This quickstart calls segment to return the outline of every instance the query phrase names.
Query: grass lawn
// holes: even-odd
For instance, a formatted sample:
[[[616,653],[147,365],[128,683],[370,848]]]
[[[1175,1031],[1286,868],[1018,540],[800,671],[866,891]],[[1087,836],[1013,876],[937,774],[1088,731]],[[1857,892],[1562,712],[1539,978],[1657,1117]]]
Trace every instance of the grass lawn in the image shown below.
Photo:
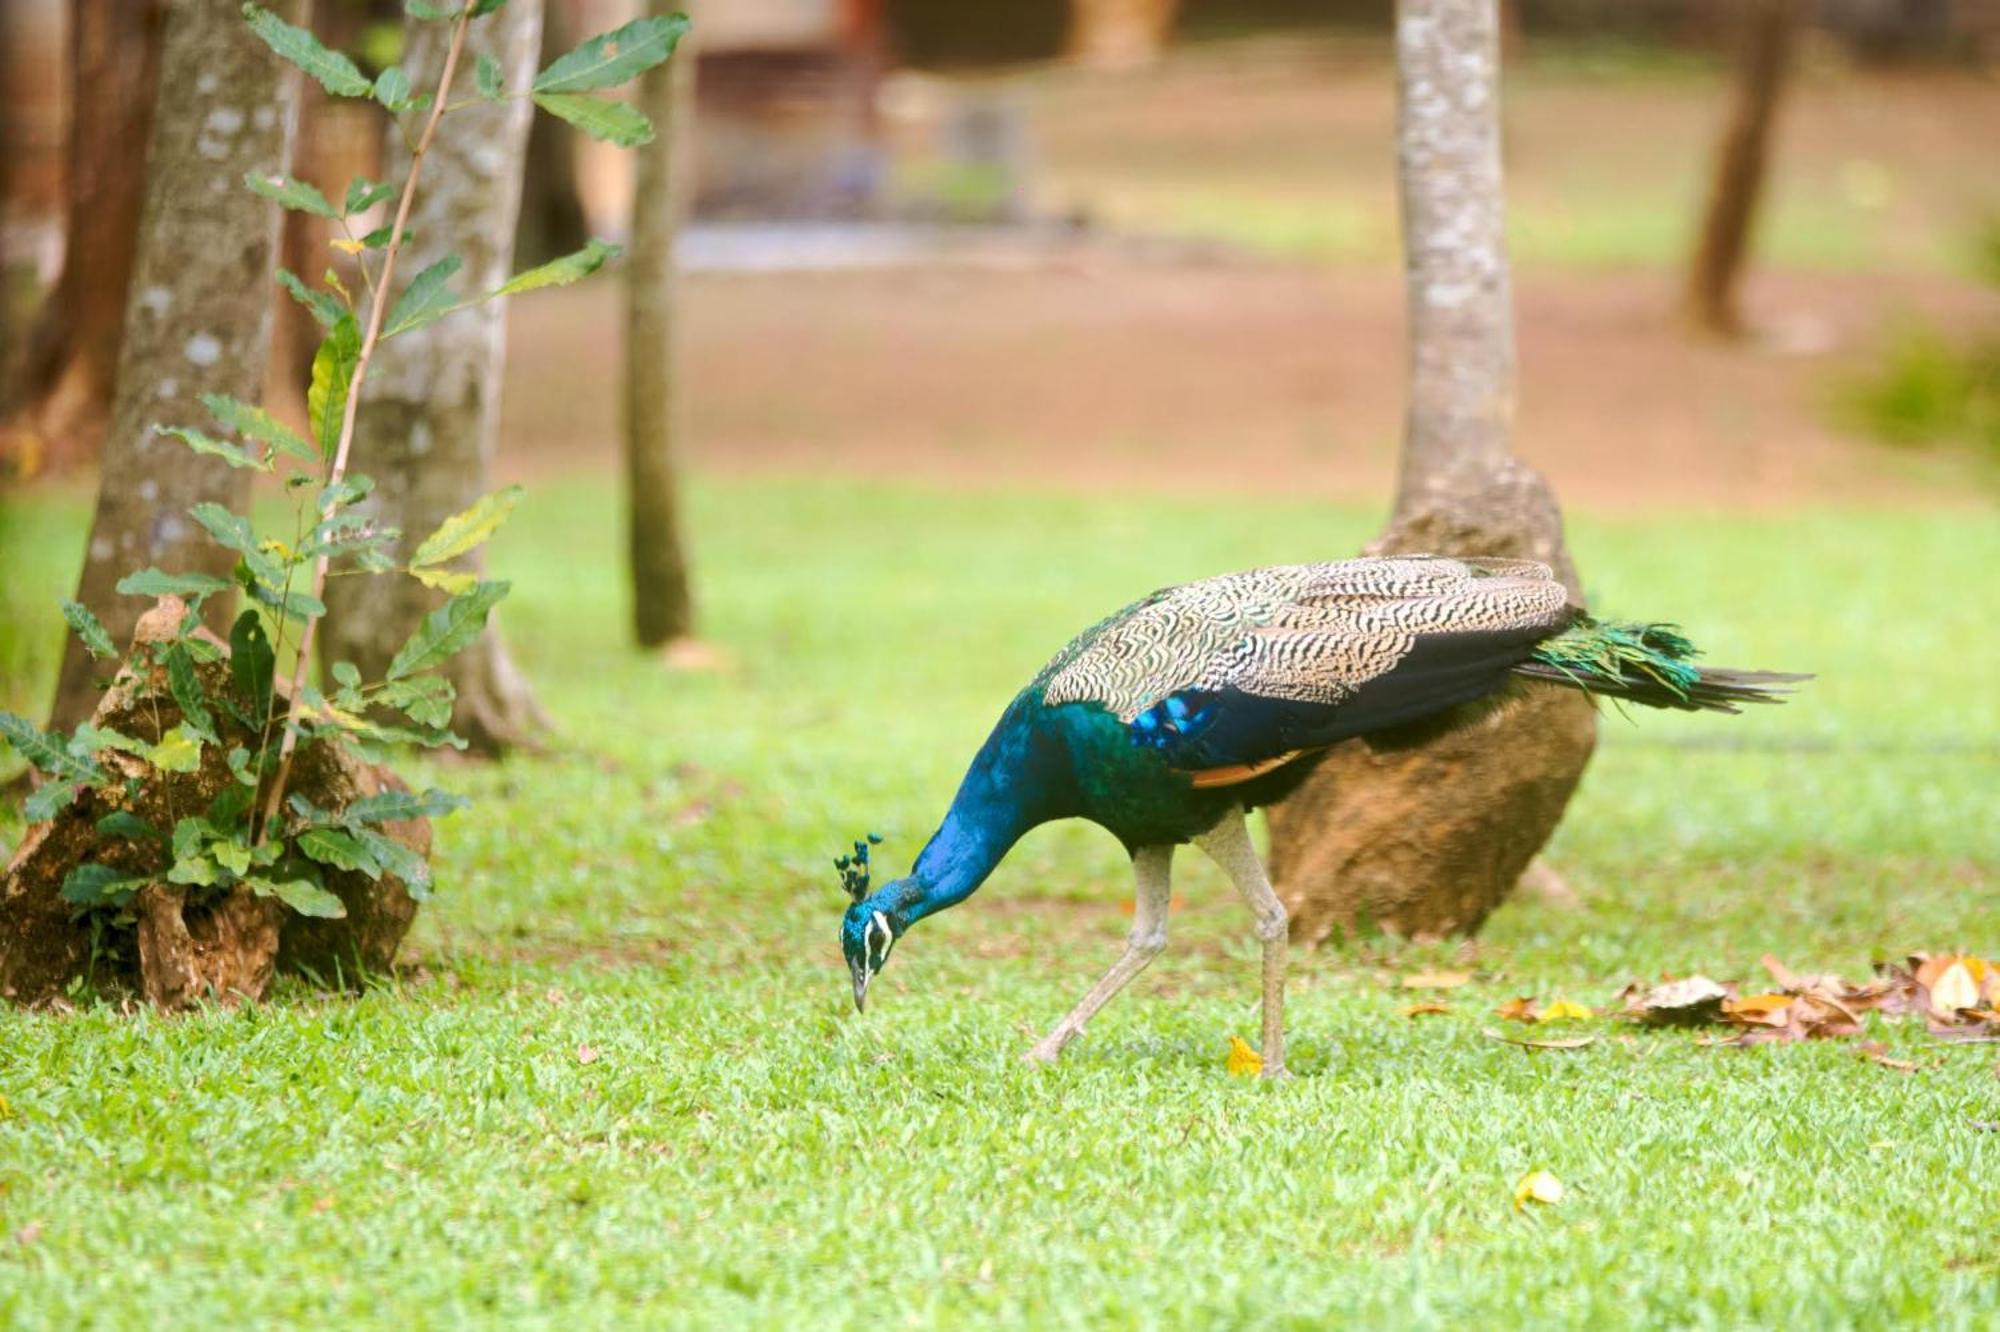
[[[829,860],[851,836],[878,829],[882,870],[907,866],[1003,701],[1077,626],[1153,585],[1234,567],[1348,552],[1375,515],[1269,502],[972,495],[765,480],[697,486],[693,509],[705,625],[736,665],[718,676],[675,676],[625,650],[614,504],[596,481],[538,488],[496,545],[508,631],[564,730],[554,756],[423,774],[478,798],[439,830],[439,890],[406,950],[411,967],[356,999],[289,984],[259,1008],[166,1021],[90,1003],[65,1016],[0,1012],[0,1322],[14,1326],[280,1323],[811,1326],[953,1324],[1260,1326],[1991,1326],[2000,1321],[2000,1131],[1999,1046],[1940,1046],[1911,1022],[1869,1024],[1915,1074],[1860,1061],[1848,1042],[1732,1050],[1593,1020],[1589,1049],[1540,1054],[1482,1038],[1495,1003],[1523,993],[1601,1004],[1626,979],[1669,971],[1751,978],[1760,954],[1852,975],[1913,949],[2000,952],[2000,697],[1989,571],[2000,566],[2000,528],[1985,514],[1578,521],[1577,553],[1605,610],[1681,619],[1719,662],[1819,672],[1797,704],[1741,718],[1607,717],[1599,753],[1550,857],[1583,899],[1573,910],[1516,902],[1491,921],[1449,1015],[1407,1020],[1398,975],[1459,958],[1457,947],[1360,945],[1299,960],[1290,1012],[1297,1080],[1272,1087],[1224,1073],[1227,1037],[1255,1035],[1256,966],[1245,913],[1212,867],[1185,856],[1171,949],[1052,1071],[1016,1059],[1111,959],[1126,927],[1127,870],[1108,836],[1077,825],[1032,834],[979,896],[907,938],[857,1019],[834,937],[842,900]],[[47,687],[82,504],[41,498],[2,510],[8,576],[0,590],[0,704],[35,712]],[[1568,1184],[1560,1205],[1516,1212],[1514,1181],[1540,1167]]]

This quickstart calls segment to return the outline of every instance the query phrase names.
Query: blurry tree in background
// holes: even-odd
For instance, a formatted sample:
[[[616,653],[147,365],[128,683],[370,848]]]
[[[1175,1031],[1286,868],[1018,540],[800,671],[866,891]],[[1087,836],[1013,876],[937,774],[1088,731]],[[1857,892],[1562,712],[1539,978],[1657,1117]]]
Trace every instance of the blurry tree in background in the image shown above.
[[[530,128],[515,248],[515,262],[523,267],[539,264],[582,249],[590,237],[578,186],[576,145],[578,132],[555,116],[534,116]],[[543,67],[568,50],[577,40],[568,6],[558,3],[545,8],[540,63]]]
[[[1807,0],[1743,0],[1740,16],[1743,31],[1740,61],[1730,113],[1716,156],[1713,179],[1686,289],[1686,310],[1692,321],[1703,330],[1730,337],[1742,335],[1745,326],[1740,307],[1739,287],[1759,201],[1765,187],[1775,113],[1807,11]]]
[[[1577,577],[1564,546],[1561,513],[1546,481],[1508,452],[1516,377],[1500,151],[1497,9],[1491,0],[1400,0],[1397,11],[1399,169],[1405,253],[1410,382],[1399,490],[1392,519],[1369,553],[1425,552],[1529,558],[1552,564],[1579,601]],[[1588,698],[1568,691],[1530,688],[1463,729],[1419,731],[1342,743],[1293,796],[1270,810],[1270,871],[1291,914],[1295,938],[1317,941],[1366,921],[1417,937],[1474,930],[1514,885],[1558,821],[1595,743],[1595,715]]]
[[[288,171],[298,80],[244,25],[239,0],[176,0],[165,27],[144,177],[143,208],[122,325],[109,433],[104,438],[99,491],[76,599],[97,614],[116,643],[126,643],[146,601],[114,592],[121,576],[148,567],[228,575],[236,559],[184,515],[203,500],[243,508],[245,475],[217,459],[191,456],[179,443],[156,435],[153,424],[201,419],[203,394],[223,393],[254,402],[263,382],[278,215],[266,201],[241,187],[245,174],[272,175]],[[100,691],[91,657],[74,636],[67,643],[50,724],[66,729],[89,717]],[[227,598],[210,602],[214,628],[226,625]],[[298,18],[304,1],[276,8]]]
[[[1070,22],[1066,40],[1068,58],[1099,70],[1133,69],[1154,63],[1161,57],[1173,32],[1178,0],[1070,0]]]
[[[367,510],[414,541],[489,492],[498,432],[505,333],[504,304],[488,301],[397,337],[397,355],[372,372],[357,426],[351,465],[377,483]],[[515,0],[471,29],[465,58],[497,60],[512,95],[463,108],[461,131],[434,141],[425,163],[425,187],[411,216],[404,260],[413,274],[455,253],[464,259],[458,283],[462,290],[494,291],[509,279],[529,120],[535,108],[524,94],[536,68],[541,26],[540,0]],[[443,596],[410,580],[334,579],[327,588],[328,613],[320,639],[324,661],[351,661],[367,679],[382,678],[397,651]],[[476,752],[492,755],[533,739],[548,723],[491,620],[480,641],[454,659],[449,672],[458,695],[452,724]],[[435,84],[450,27],[413,19],[405,23],[402,67],[418,88]],[[409,146],[393,131],[388,146],[392,178],[407,172]],[[476,570],[484,558],[476,551],[454,567]]]
[[[679,56],[643,75],[639,87],[640,108],[655,125],[654,140],[638,149],[627,285],[625,438],[628,497],[628,530],[635,636],[642,647],[663,647],[693,637],[694,619],[673,458],[685,417],[686,383],[679,354],[675,243],[680,224],[687,212],[693,183],[692,138],[696,60],[685,44]],[[665,0],[649,0],[645,12],[661,18],[681,8]]]
[[[97,455],[110,414],[142,202],[147,190],[147,148],[160,62],[166,0],[73,0],[69,6],[68,51],[71,108],[65,159],[66,208],[63,267],[27,335],[19,382],[9,395],[9,409],[25,416],[23,427],[38,439],[34,447],[64,462]],[[213,74],[212,65],[196,64],[188,75]]]

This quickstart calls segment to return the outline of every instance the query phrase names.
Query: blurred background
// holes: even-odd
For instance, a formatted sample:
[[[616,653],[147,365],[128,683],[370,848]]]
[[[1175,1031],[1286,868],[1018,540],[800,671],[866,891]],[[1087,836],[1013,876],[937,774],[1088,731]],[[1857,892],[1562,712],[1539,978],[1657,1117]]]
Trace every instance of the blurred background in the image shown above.
[[[680,240],[688,412],[679,450],[697,472],[857,473],[950,483],[1282,492],[1384,502],[1401,427],[1403,355],[1388,4],[1363,0],[1033,0],[998,7],[948,0],[715,0],[697,7],[696,218]],[[1990,0],[1822,0],[1794,5],[1771,110],[1768,157],[1727,336],[1702,332],[1685,294],[1722,139],[1742,104],[1754,27],[1731,0],[1507,0],[1504,127],[1522,374],[1516,449],[1585,508],[1986,503],[2000,446],[2000,300],[2000,4]],[[5,62],[5,467],[14,479],[78,476],[96,456],[104,406],[75,345],[48,350],[49,290],[75,308],[122,312],[122,275],[110,264],[61,278],[68,201],[135,196],[143,151],[64,166],[75,90],[66,86],[70,6],[62,0],[7,0]],[[617,466],[618,284],[601,282],[532,296],[512,308],[499,470],[515,478]],[[533,129],[517,264],[627,230],[632,160],[544,115]],[[297,173],[336,186],[379,156],[375,108],[307,97]],[[399,5],[319,0],[314,27],[373,71],[397,55]],[[270,397],[295,417],[312,340],[303,314],[283,303]],[[619,0],[548,4],[544,52],[557,52],[635,12]],[[316,272],[326,239],[290,216],[288,266]],[[105,83],[144,76],[129,51],[102,64]]]

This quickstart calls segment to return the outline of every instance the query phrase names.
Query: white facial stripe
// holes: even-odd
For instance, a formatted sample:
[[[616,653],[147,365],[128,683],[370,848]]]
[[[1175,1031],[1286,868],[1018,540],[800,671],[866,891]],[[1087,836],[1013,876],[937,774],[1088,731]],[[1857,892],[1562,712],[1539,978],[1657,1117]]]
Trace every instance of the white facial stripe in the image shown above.
[[[886,958],[889,948],[894,942],[893,932],[884,913],[876,910],[865,933],[865,938],[872,962],[878,967]],[[875,957],[876,945],[875,941],[878,929],[882,938],[880,957]]]

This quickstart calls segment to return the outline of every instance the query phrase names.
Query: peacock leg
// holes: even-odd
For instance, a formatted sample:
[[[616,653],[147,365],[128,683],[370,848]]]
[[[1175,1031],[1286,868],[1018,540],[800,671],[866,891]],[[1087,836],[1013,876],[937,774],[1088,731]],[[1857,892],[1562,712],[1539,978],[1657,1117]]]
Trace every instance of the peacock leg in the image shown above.
[[[1271,886],[1250,838],[1242,811],[1234,809],[1218,826],[1194,840],[1223,869],[1250,906],[1256,918],[1255,932],[1262,944],[1262,1072],[1265,1077],[1288,1077],[1284,1062],[1284,994],[1288,938],[1288,914]]]
[[[1043,1039],[1036,1043],[1024,1057],[1031,1062],[1053,1063],[1068,1043],[1083,1032],[1086,1023],[1165,948],[1169,913],[1171,864],[1175,848],[1171,844],[1141,848],[1133,858],[1136,885],[1134,923],[1122,956],[1085,996]]]

